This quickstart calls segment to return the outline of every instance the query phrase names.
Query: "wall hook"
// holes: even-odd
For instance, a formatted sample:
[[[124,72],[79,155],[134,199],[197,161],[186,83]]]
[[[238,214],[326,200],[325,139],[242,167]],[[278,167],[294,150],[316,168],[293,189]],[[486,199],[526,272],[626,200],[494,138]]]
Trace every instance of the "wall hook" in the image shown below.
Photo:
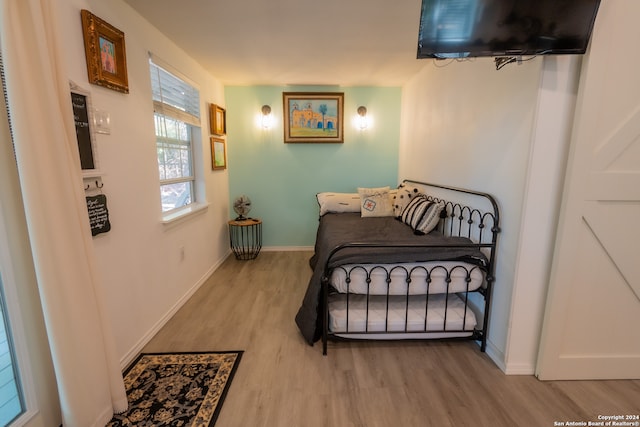
[[[95,182],[95,188],[92,187],[91,183],[85,184],[84,186],[84,190],[87,191],[92,190],[92,188],[95,190],[99,190],[103,188],[104,187],[104,183],[103,183],[98,179],[97,179],[93,182]]]

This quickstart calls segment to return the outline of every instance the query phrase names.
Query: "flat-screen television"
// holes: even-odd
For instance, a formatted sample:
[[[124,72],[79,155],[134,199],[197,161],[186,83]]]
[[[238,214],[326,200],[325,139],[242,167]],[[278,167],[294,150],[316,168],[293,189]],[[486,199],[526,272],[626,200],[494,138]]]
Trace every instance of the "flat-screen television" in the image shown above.
[[[585,54],[592,31],[600,0],[422,0],[417,58],[456,58],[494,56],[512,56],[550,54]]]

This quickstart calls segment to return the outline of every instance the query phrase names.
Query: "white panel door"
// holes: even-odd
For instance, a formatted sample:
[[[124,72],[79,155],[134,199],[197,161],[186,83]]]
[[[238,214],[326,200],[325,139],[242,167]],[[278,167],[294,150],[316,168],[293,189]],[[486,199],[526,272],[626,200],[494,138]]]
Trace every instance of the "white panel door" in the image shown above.
[[[640,2],[636,0],[608,0],[601,3],[589,52],[584,58],[572,144],[568,166],[538,362],[536,373],[540,379],[571,379],[640,378],[640,58],[635,51],[640,35],[637,19],[640,14]]]

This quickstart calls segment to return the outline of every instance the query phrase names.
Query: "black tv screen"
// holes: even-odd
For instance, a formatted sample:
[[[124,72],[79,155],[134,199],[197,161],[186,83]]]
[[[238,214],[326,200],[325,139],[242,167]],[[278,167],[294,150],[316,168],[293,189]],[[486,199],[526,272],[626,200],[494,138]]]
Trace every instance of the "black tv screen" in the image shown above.
[[[422,7],[419,31],[418,50],[417,58],[453,58],[495,56],[511,56],[549,54],[581,54],[585,53],[593,27],[600,0],[422,0]]]

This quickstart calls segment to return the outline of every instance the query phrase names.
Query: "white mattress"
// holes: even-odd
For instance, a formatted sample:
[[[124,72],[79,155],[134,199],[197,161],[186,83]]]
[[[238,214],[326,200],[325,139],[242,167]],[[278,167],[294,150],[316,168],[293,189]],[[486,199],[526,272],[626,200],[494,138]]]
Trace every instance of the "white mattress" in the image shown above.
[[[350,264],[334,269],[330,279],[331,284],[339,293],[346,293],[367,294],[367,288],[370,295],[387,295],[387,276],[390,276],[389,295],[407,295],[407,276],[411,279],[409,286],[409,295],[419,295],[427,293],[426,271],[430,271],[431,279],[429,286],[429,294],[436,294],[447,293],[447,286],[446,279],[449,273],[451,281],[449,285],[448,293],[466,292],[467,288],[467,275],[470,279],[468,291],[473,291],[479,288],[484,282],[484,274],[478,266],[472,264],[456,261],[436,261],[432,262],[399,264],[363,265]],[[349,272],[350,283],[347,283],[347,272]],[[369,285],[366,281],[368,275],[371,280]]]
[[[349,327],[347,331],[347,294],[331,294],[329,298],[329,330],[334,333],[346,332],[403,332],[407,323],[406,331],[425,331],[425,317],[426,295],[409,296],[408,319],[406,319],[406,296],[389,296],[388,315],[387,319],[387,296],[372,296],[349,294]],[[470,307],[465,308],[464,302],[457,294],[436,294],[429,297],[426,332],[450,331],[455,332],[469,331],[461,335],[470,335],[476,325],[476,316]],[[445,303],[446,305],[446,325],[445,322]],[[367,317],[367,299],[369,300]]]

